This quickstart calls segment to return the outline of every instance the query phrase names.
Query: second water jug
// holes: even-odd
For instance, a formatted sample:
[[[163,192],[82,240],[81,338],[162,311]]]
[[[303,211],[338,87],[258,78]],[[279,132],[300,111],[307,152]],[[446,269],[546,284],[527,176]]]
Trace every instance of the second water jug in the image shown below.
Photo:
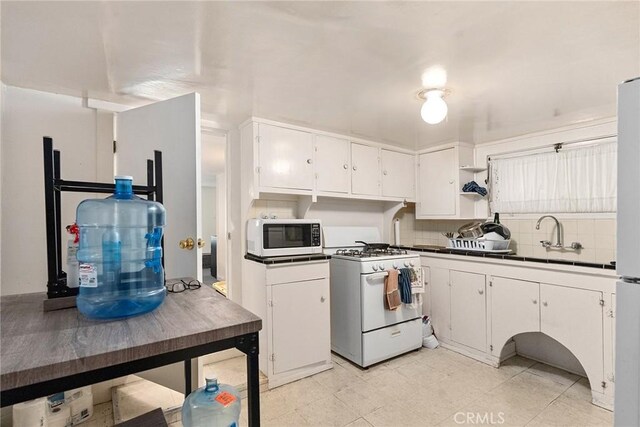
[[[115,194],[105,199],[93,199],[85,200],[79,204],[76,215],[80,233],[80,239],[78,253],[80,287],[77,302],[78,310],[88,317],[98,319],[116,319],[146,313],[156,308],[163,302],[166,292],[164,285],[164,277],[161,242],[166,213],[164,207],[159,203],[141,199],[133,194],[131,176],[116,176],[115,181]]]

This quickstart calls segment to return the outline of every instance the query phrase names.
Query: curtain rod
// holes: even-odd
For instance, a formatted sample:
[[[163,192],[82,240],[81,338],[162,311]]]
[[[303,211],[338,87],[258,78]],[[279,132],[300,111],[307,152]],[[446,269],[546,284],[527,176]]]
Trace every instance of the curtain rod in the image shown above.
[[[500,153],[496,155],[489,155],[486,160],[491,161],[492,159],[511,158],[524,157],[536,153],[543,152],[550,148],[556,152],[568,145],[596,145],[602,143],[607,143],[609,139],[618,136],[615,134],[611,134],[607,135],[595,137],[579,139],[561,143],[555,143],[527,150],[517,150]]]

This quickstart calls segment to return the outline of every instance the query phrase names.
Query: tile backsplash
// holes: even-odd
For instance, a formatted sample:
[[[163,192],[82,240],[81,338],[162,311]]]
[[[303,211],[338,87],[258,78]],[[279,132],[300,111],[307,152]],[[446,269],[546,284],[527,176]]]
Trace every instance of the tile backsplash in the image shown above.
[[[551,219],[542,220],[539,231],[535,229],[536,219],[501,218],[501,223],[508,227],[512,235],[510,248],[518,255],[531,257],[563,259],[587,262],[608,263],[615,260],[616,236],[616,219],[559,219],[561,226],[561,234],[564,246],[568,246],[573,242],[580,242],[584,248],[578,251],[547,249],[540,244],[541,239],[556,243],[556,229],[555,222]],[[415,245],[434,245],[447,246],[447,239],[441,234],[449,231],[456,232],[459,227],[470,221],[466,220],[416,220],[413,207],[407,207],[399,212],[396,218],[400,219],[400,228],[401,244],[410,246]]]
[[[262,215],[275,216],[282,219],[292,219],[297,218],[298,204],[296,201],[265,199],[254,200],[254,203],[250,210],[250,218],[260,218]]]

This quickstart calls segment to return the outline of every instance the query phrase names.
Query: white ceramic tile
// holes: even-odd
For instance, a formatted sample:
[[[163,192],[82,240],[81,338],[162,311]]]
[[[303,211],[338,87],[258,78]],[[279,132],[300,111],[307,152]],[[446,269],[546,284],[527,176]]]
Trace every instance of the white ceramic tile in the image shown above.
[[[615,260],[615,250],[613,249],[601,248],[596,248],[595,253],[594,261],[600,263],[610,263],[610,262]]]
[[[586,408],[577,408],[567,404],[564,399],[559,399],[553,402],[532,420],[529,426],[573,426],[577,427],[592,426],[613,426],[613,414],[603,409],[599,408],[601,412],[597,413],[592,413],[581,410]]]
[[[400,426],[407,427],[422,427],[430,425],[426,421],[426,420],[412,410],[413,409],[400,401],[392,400],[385,406],[364,416],[364,419],[374,427],[396,427]]]
[[[114,419],[113,414],[112,403],[113,402],[110,401],[94,406],[94,411],[92,417],[81,425],[84,427],[110,427],[114,425]]]
[[[261,424],[267,427],[271,426],[276,427],[280,427],[289,426],[293,427],[300,426],[306,426],[310,425],[297,411],[292,411],[271,420],[266,420],[263,422]]]
[[[320,384],[325,387],[333,393],[335,393],[349,386],[356,386],[365,384],[363,380],[339,364],[334,364],[333,368],[315,375],[312,378]]]
[[[520,373],[525,371],[538,362],[516,355],[502,362],[499,369],[505,371],[510,371],[514,376]]]
[[[385,406],[387,402],[385,395],[380,392],[381,385],[376,383],[375,384],[365,383],[364,385],[359,384],[347,387],[336,393],[333,395],[354,410],[359,416],[364,416],[372,412]]]
[[[371,427],[373,426],[364,419],[365,418],[359,418],[354,421],[346,425],[345,427]]]
[[[296,409],[296,412],[311,425],[328,426],[343,426],[356,420],[360,416],[354,410],[346,405],[340,400],[333,396],[331,396],[325,399],[316,401]]]
[[[616,234],[616,221],[613,219],[599,219],[595,221],[595,232],[596,236],[612,236]]]
[[[527,373],[540,376],[546,378],[563,385],[569,387],[576,383],[580,378],[580,376],[571,373],[548,365],[540,363],[536,363],[530,367],[527,371]]]

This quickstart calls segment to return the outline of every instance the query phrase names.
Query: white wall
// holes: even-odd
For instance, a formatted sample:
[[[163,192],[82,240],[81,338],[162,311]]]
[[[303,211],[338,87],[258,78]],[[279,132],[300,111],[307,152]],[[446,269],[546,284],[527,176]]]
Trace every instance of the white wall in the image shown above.
[[[217,186],[202,186],[202,211],[203,215],[202,220],[202,238],[205,242],[205,246],[202,251],[209,254],[210,250],[209,244],[211,236],[217,234]]]
[[[112,177],[112,142],[113,138],[112,115],[83,107],[83,99],[8,86],[2,86],[2,114],[1,199],[1,246],[0,293],[3,295],[46,291],[47,276],[42,137],[47,135],[53,138],[54,148],[61,151],[61,175],[63,179],[94,181]],[[75,208],[80,201],[91,196],[78,193],[62,193],[62,225],[71,224],[75,218]]]

